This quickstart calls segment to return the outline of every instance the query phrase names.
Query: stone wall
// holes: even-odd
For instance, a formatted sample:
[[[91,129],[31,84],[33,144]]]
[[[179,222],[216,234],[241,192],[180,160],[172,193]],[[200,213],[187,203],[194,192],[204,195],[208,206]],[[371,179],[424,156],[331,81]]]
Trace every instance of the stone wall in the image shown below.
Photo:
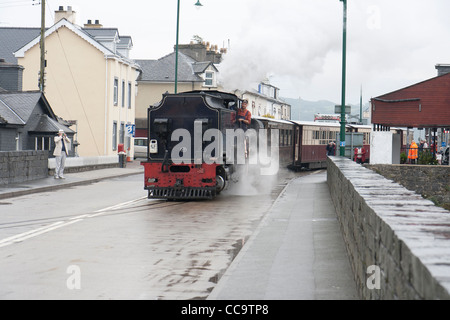
[[[360,296],[365,299],[450,299],[450,212],[434,205],[431,201],[424,199],[419,195],[363,166],[343,157],[328,157],[327,179],[331,195],[344,238]]]
[[[4,185],[38,179],[47,177],[48,173],[48,151],[0,151],[0,185]]]
[[[370,169],[371,169],[387,178],[396,182],[408,189],[416,192],[428,199],[432,200],[435,204],[443,207],[448,210],[450,209],[450,166],[428,165],[365,165]]]

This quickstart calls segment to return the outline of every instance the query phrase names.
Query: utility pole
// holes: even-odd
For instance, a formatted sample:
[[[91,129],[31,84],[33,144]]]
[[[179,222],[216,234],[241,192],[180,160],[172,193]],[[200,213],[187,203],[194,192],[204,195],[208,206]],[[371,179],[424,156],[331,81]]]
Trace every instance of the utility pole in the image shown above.
[[[45,0],[41,0],[41,20],[40,41],[40,62],[39,83],[39,90],[43,93],[44,93],[45,83],[45,76],[44,78],[45,72],[45,41],[44,42],[45,34]]]
[[[343,41],[342,64],[342,80],[341,113],[341,118],[340,125],[341,123],[340,132],[340,156],[345,157],[345,128],[346,124],[345,115],[345,92],[346,70],[346,45],[347,11],[347,0],[340,0],[343,4]]]
[[[178,50],[179,30],[179,20],[180,4],[180,0],[178,0],[177,3],[177,15],[176,34],[176,40],[175,59],[175,71],[174,90],[175,95],[177,92],[178,72]]]

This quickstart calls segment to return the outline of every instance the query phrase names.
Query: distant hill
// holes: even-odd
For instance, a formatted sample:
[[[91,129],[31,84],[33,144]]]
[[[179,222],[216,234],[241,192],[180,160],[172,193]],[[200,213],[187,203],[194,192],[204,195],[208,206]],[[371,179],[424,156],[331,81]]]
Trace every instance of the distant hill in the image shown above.
[[[323,114],[335,114],[335,105],[338,105],[339,103],[328,101],[327,100],[311,101],[304,100],[300,98],[299,99],[287,98],[282,98],[285,102],[291,105],[291,120],[310,121],[314,121],[314,114],[320,113]],[[355,114],[359,115],[359,106],[352,105],[352,110],[351,114]],[[367,105],[363,107],[364,111],[368,106]]]
[[[310,101],[304,100],[300,98],[299,99],[287,98],[281,98],[286,102],[291,105],[291,120],[312,121],[314,120],[314,114],[319,113],[326,114],[330,114],[334,113],[335,106],[337,103],[325,100],[315,101]]]

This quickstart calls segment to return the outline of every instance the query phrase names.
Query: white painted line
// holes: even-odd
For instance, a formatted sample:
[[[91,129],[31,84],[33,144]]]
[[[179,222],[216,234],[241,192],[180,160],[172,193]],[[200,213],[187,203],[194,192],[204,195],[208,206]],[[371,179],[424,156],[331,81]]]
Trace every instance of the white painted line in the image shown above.
[[[61,221],[39,228],[32,230],[13,236],[0,240],[0,247],[3,247],[29,239],[45,233],[47,233],[60,228],[82,221],[87,218],[95,217],[106,213],[107,211],[117,209],[135,202],[137,202],[147,198],[147,197],[140,198],[125,202],[112,206],[95,211],[95,214],[85,214],[70,218],[66,221]]]
[[[98,210],[93,214],[88,215],[89,218],[96,217],[106,213],[107,211],[119,209],[125,206],[135,202],[142,201],[143,199],[147,199],[146,195],[145,197],[140,198],[117,204],[113,206],[108,207],[101,209]]]
[[[64,222],[60,221],[58,222],[57,222],[48,226],[43,227],[26,232],[0,240],[0,246],[5,243],[7,243],[11,241],[15,241],[15,240],[26,236],[34,233],[39,232],[42,230],[46,230],[48,228],[59,225],[63,223]]]

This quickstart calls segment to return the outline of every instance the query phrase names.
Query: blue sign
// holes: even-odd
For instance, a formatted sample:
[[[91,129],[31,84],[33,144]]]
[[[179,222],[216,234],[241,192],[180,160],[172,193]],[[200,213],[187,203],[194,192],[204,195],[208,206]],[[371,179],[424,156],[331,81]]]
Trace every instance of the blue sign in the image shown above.
[[[341,141],[340,144],[341,147],[345,147],[345,141]]]
[[[134,137],[135,135],[135,125],[133,124],[127,124],[126,127],[126,133],[129,137],[130,136]]]
[[[441,145],[444,149],[446,146],[446,142],[442,142]]]

